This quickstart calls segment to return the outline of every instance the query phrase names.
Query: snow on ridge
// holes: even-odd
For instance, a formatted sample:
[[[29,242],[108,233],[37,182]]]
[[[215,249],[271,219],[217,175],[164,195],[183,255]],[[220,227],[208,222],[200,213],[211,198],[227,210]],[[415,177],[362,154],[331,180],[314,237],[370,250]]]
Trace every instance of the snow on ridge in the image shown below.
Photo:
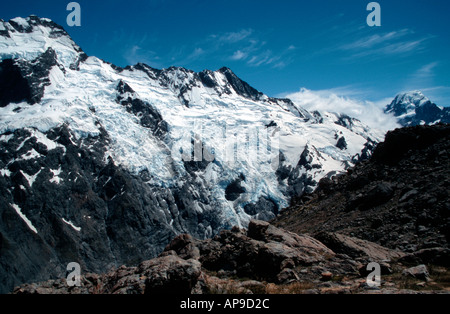
[[[79,227],[75,226],[72,222],[63,218],[62,217],[62,221],[71,227],[76,231],[79,232],[81,231],[81,227]]]
[[[37,229],[33,226],[32,222],[22,213],[21,209],[18,205],[14,204],[9,204],[10,206],[14,208],[16,212],[20,217],[27,225],[35,234],[39,234],[38,233]]]
[[[5,143],[9,142],[10,139],[14,137],[14,135],[12,134],[8,134],[10,135],[1,135],[0,138],[0,142],[5,142]]]
[[[11,21],[23,27],[27,27],[29,26],[29,22],[28,22],[29,20],[22,17],[17,17],[10,20]]]
[[[46,135],[39,131],[32,129],[31,132],[32,136],[36,138],[37,142],[44,144],[47,147],[48,151],[53,150],[59,147],[64,149],[66,148],[62,145],[54,141],[49,139]]]
[[[0,36],[0,61],[6,59],[23,59],[29,61],[34,60],[51,47],[56,51],[59,60],[67,70],[78,58],[80,49],[70,37],[69,35],[64,34],[60,36],[51,36],[52,30],[50,26],[38,25],[30,24],[30,17],[26,18],[19,17],[11,20],[9,20],[24,28],[31,27],[30,32],[18,32],[13,28],[9,22],[0,23],[7,30],[9,30],[9,37],[4,36]],[[47,21],[42,18],[41,21]]]

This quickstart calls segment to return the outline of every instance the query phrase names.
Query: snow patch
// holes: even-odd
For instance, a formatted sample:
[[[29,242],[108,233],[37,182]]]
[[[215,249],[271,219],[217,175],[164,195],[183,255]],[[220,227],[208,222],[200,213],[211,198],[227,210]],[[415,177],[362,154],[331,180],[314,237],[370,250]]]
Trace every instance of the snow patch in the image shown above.
[[[61,166],[59,169],[55,170],[50,169],[50,170],[53,174],[53,178],[52,178],[48,181],[52,183],[60,184],[60,183],[62,180],[63,179],[58,176],[60,175],[62,170],[61,171]]]
[[[26,179],[27,180],[30,187],[31,188],[37,177],[40,173],[42,170],[43,169],[39,170],[35,175],[29,175],[24,172],[21,169],[20,171],[22,174]]]
[[[19,158],[18,160],[26,160],[35,159],[43,156],[35,150],[33,149],[32,149],[26,153]]]
[[[33,136],[38,140],[36,141],[45,145],[49,151],[52,150],[53,150],[59,147],[63,148],[65,151],[65,147],[64,146],[49,139],[48,138],[46,135],[41,132],[37,130],[32,130],[32,136]]]
[[[62,221],[71,227],[76,231],[79,232],[81,231],[81,227],[78,227],[74,225],[71,221],[67,220],[66,221],[63,217],[62,220]]]
[[[8,169],[0,169],[0,174],[5,177],[6,176],[10,177],[11,173]]]
[[[0,142],[5,142],[5,143],[9,142],[10,139],[14,137],[14,135],[12,134],[8,134],[10,135],[1,135],[0,138]]]
[[[22,219],[27,225],[34,233],[38,234],[38,233],[37,229],[33,226],[32,222],[22,213],[21,209],[18,205],[14,204],[10,204],[10,206],[14,208],[16,212]]]

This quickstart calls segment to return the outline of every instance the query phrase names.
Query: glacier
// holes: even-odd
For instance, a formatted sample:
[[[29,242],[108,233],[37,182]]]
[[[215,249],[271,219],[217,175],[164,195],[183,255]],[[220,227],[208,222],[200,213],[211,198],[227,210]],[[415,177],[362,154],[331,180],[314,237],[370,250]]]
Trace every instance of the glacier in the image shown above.
[[[233,226],[246,227],[251,218],[269,220],[289,204],[291,198],[314,190],[320,180],[342,172],[355,163],[370,156],[372,145],[383,139],[383,132],[371,129],[355,119],[333,112],[310,112],[288,99],[272,98],[256,90],[225,67],[215,71],[207,70],[198,73],[181,67],[174,67],[158,70],[141,63],[121,68],[94,56],[87,56],[62,28],[48,19],[31,16],[27,18],[0,21],[0,66],[5,73],[14,73],[24,93],[22,98],[5,90],[1,95],[0,118],[0,185],[5,193],[0,197],[4,204],[15,204],[33,225],[39,238],[28,238],[24,229],[23,239],[47,252],[45,256],[54,267],[45,266],[40,270],[38,278],[44,278],[64,270],[63,262],[79,260],[87,271],[98,271],[125,263],[129,264],[157,255],[172,238],[181,233],[189,233],[200,238],[207,238]],[[31,269],[29,263],[12,251],[0,260],[0,272],[6,273],[8,262],[15,258],[21,260],[25,269]],[[0,238],[11,239],[11,230],[0,222]],[[12,272],[10,279],[16,283],[32,275]],[[0,210],[8,213],[11,206],[1,205]],[[72,247],[73,252],[68,250],[64,243]]]

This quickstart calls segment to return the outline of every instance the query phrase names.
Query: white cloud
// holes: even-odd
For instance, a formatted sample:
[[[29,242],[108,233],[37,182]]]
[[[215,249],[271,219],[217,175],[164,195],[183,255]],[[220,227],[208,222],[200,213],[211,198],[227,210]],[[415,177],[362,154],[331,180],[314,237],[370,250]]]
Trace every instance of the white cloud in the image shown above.
[[[232,60],[242,60],[246,58],[248,54],[240,50],[236,50],[238,51],[235,51],[233,55],[229,58]]]
[[[205,54],[205,51],[201,48],[195,48],[193,52],[186,58],[189,59],[195,59],[199,57],[204,54]]]
[[[250,60],[246,63],[249,65],[259,67],[257,66],[265,65],[269,65],[273,63],[274,61],[278,61],[279,57],[278,56],[274,56],[272,51],[270,50],[266,50],[264,51],[259,53],[250,58]]]
[[[224,43],[236,43],[241,41],[247,38],[252,35],[253,31],[252,29],[243,29],[237,32],[230,32],[218,35],[213,35],[210,37],[217,39],[219,42]]]
[[[405,77],[402,90],[419,90],[423,91],[426,88],[434,86],[434,79],[436,66],[437,68],[439,64],[438,60],[434,62],[428,63],[420,66],[414,71],[410,74]]]
[[[128,49],[124,52],[123,56],[129,65],[133,65],[138,63],[141,62],[153,67],[158,68],[162,65],[159,63],[160,59],[156,54],[155,52],[148,50],[144,49],[138,45],[133,45]]]
[[[383,44],[392,40],[397,39],[412,33],[409,29],[404,29],[399,31],[393,31],[388,33],[382,34],[377,34],[365,37],[361,39],[348,44],[342,45],[340,48],[343,50],[348,50],[368,48],[372,48],[377,45]]]
[[[400,55],[405,55],[406,53],[419,52],[423,51],[426,47],[424,44],[427,40],[434,37],[430,35],[419,38],[413,37],[414,31],[407,29],[401,29],[403,30],[393,31],[388,33],[378,34],[367,36],[349,43],[339,46],[337,50],[346,51],[352,54],[348,58],[350,59],[373,56],[372,57]]]
[[[421,67],[414,73],[413,77],[420,80],[434,77],[434,70],[439,64],[439,62],[432,62]]]
[[[285,67],[292,62],[292,58],[293,52],[296,48],[291,45],[282,51],[276,54],[271,50],[258,51],[254,51],[253,56],[251,56],[247,62],[247,65],[255,67],[258,67],[263,65],[270,66],[273,68],[280,69]]]
[[[318,110],[319,112],[323,111],[343,113],[358,119],[370,127],[384,131],[395,129],[399,126],[395,118],[385,114],[383,110],[385,106],[389,104],[392,100],[391,98],[379,100],[375,102],[367,101],[363,101],[336,94],[336,91],[343,90],[345,94],[356,95],[361,93],[358,91],[353,91],[346,87],[324,90],[313,91],[302,87],[299,92],[284,95],[295,103],[310,111]]]

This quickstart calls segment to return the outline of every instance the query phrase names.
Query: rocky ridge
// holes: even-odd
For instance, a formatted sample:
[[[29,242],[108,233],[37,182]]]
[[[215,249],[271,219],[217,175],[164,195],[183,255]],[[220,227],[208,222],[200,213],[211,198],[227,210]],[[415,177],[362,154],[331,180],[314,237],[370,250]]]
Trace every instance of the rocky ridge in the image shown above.
[[[443,268],[433,268],[433,272],[429,271],[426,266],[408,267],[408,255],[399,251],[389,249],[368,241],[350,237],[336,233],[330,233],[322,238],[330,247],[308,235],[294,233],[275,227],[267,222],[252,220],[247,230],[237,228],[227,231],[223,231],[213,239],[199,240],[187,235],[181,235],[175,238],[158,257],[141,263],[135,267],[122,266],[105,274],[82,274],[80,286],[69,287],[65,278],[39,283],[22,285],[14,289],[13,294],[159,294],[163,293],[180,294],[249,294],[302,293],[306,294],[351,293],[415,293],[426,284],[428,289],[420,292],[437,293],[448,292],[432,279],[449,273]],[[371,287],[366,282],[368,262],[380,262],[383,279],[380,289]]]

